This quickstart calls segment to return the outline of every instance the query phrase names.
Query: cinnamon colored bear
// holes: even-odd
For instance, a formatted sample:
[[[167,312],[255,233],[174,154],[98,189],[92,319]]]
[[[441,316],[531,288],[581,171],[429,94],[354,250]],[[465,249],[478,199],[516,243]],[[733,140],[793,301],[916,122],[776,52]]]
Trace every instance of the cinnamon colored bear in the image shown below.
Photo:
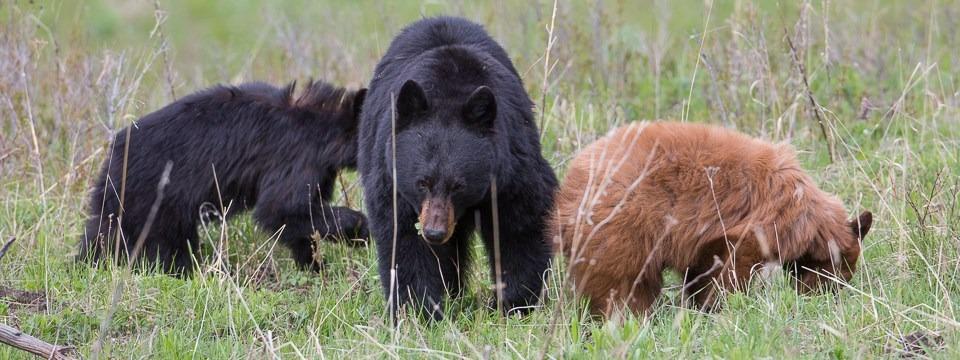
[[[646,314],[662,290],[662,271],[672,268],[684,278],[683,295],[702,309],[715,306],[720,294],[743,289],[755,271],[770,264],[781,266],[794,275],[799,292],[804,292],[824,287],[834,287],[838,281],[848,281],[854,272],[861,249],[861,240],[871,227],[872,215],[868,211],[849,222],[843,204],[835,197],[819,189],[810,176],[802,170],[789,145],[767,143],[721,127],[664,122],[635,123],[616,129],[582,150],[573,161],[558,193],[550,230],[566,258],[575,291],[589,299],[592,310],[610,316],[626,309]]]

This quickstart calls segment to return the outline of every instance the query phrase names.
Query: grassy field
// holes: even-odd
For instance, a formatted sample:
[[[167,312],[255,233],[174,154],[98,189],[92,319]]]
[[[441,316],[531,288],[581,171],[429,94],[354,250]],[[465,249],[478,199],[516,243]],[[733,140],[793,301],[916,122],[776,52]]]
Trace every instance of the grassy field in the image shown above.
[[[0,7],[0,240],[17,239],[0,262],[0,321],[52,343],[74,345],[85,358],[647,358],[865,358],[902,355],[960,358],[960,107],[960,2],[951,0],[902,1],[562,1],[499,0],[490,2],[332,1],[96,1],[4,1]],[[355,88],[364,85],[396,30],[424,15],[459,14],[483,23],[511,54],[542,117],[544,152],[560,175],[575,152],[611,127],[631,121],[660,118],[720,124],[774,141],[790,141],[799,151],[802,162],[825,190],[838,194],[853,214],[868,208],[875,213],[874,229],[865,241],[860,271],[837,296],[798,296],[782,275],[754,282],[748,292],[729,297],[722,312],[702,313],[680,308],[675,274],[651,318],[609,323],[592,320],[563,285],[564,269],[553,269],[544,307],[526,318],[504,318],[482,306],[493,296],[485,268],[473,268],[468,295],[449,305],[449,320],[431,326],[409,317],[393,332],[380,289],[374,248],[321,247],[329,266],[321,275],[297,271],[282,247],[245,217],[203,230],[206,249],[228,243],[227,273],[211,258],[196,277],[179,279],[151,272],[129,273],[122,267],[89,268],[71,261],[82,229],[87,192],[113,132],[180,96],[217,83],[263,80],[279,84],[316,77]],[[359,207],[362,196],[355,173],[346,173],[341,203]],[[24,353],[0,345],[0,358],[24,358]]]

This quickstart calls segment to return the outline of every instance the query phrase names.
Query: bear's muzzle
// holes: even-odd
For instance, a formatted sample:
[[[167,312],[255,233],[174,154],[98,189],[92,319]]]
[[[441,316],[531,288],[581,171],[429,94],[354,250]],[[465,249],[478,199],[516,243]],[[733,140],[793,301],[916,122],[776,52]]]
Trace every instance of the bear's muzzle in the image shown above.
[[[454,207],[450,198],[434,197],[428,197],[423,201],[418,219],[421,225],[421,236],[427,242],[434,245],[441,245],[446,243],[450,238],[454,231],[456,223],[454,212]]]

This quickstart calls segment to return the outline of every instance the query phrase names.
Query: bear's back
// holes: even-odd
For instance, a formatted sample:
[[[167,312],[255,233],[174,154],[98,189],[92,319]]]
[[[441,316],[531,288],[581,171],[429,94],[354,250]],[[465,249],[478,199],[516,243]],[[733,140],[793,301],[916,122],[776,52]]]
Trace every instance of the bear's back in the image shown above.
[[[341,131],[332,123],[353,105],[344,103],[345,90],[318,81],[310,83],[299,98],[293,99],[294,84],[280,88],[266,83],[254,82],[235,85],[218,85],[189,94],[143,117],[115,134],[111,148],[112,154],[103,168],[103,176],[121,177],[125,162],[130,174],[136,174],[143,189],[127,189],[152,194],[166,162],[170,160],[174,164],[170,177],[175,181],[193,184],[182,189],[186,198],[197,199],[219,191],[225,194],[240,193],[255,194],[262,174],[297,169],[294,173],[326,169],[334,160],[328,159],[336,150],[335,138]]]
[[[762,186],[772,174],[782,170],[800,169],[790,146],[767,143],[723,128],[693,124],[662,122],[644,123],[631,124],[614,130],[582,150],[571,164],[568,180],[586,184],[591,177],[603,180],[610,186],[625,190],[638,179],[644,179],[633,187],[644,189],[650,187],[662,188],[674,193],[670,200],[674,204],[686,198],[685,193],[694,196],[710,196],[712,192],[720,192],[729,196]]]
[[[156,127],[169,127],[174,132],[180,132],[180,137],[199,126],[224,124],[234,128],[241,122],[260,122],[271,123],[283,118],[280,114],[290,110],[290,97],[293,90],[292,84],[284,88],[279,88],[263,82],[251,82],[237,85],[216,85],[187,95],[137,120],[135,124],[135,129],[147,131]],[[122,135],[125,131],[120,131],[117,135]]]
[[[504,49],[494,40],[488,34],[481,25],[462,18],[450,17],[432,17],[418,21],[402,29],[391,43],[383,60],[377,67],[375,76],[379,76],[391,63],[408,61],[430,50],[447,46],[462,46],[473,47],[492,56],[519,79],[519,75]]]
[[[573,242],[587,241],[599,246],[607,231],[637,234],[636,243],[621,245],[648,247],[661,239],[671,248],[696,248],[706,241],[714,239],[733,227],[750,222],[763,223],[779,222],[785,228],[802,215],[803,207],[795,200],[798,193],[808,192],[807,200],[824,196],[800,168],[793,151],[789,146],[773,144],[718,127],[665,122],[631,124],[614,130],[581,151],[571,164],[558,196],[555,229],[565,234],[561,240],[565,252]],[[675,251],[669,253],[677,259],[665,259],[669,263],[683,264],[690,261],[695,251]]]

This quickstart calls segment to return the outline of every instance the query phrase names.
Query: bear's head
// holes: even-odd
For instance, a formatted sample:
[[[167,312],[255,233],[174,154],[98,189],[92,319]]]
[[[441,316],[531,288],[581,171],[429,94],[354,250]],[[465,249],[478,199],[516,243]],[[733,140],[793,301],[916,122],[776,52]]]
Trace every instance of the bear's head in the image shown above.
[[[403,200],[418,211],[421,237],[431,244],[445,244],[452,235],[457,221],[466,210],[484,201],[488,194],[497,159],[495,145],[492,139],[497,113],[497,103],[494,93],[486,86],[471,86],[460,93],[448,93],[441,96],[428,97],[419,83],[413,80],[407,80],[396,94],[396,176],[398,192]]]
[[[787,266],[796,280],[795,284],[799,293],[806,293],[823,290],[832,291],[837,289],[837,280],[841,279],[845,282],[851,279],[855,270],[861,251],[861,242],[871,228],[872,222],[872,212],[866,211],[854,220],[845,222],[843,229],[829,239],[817,239],[806,253],[794,262]]]

